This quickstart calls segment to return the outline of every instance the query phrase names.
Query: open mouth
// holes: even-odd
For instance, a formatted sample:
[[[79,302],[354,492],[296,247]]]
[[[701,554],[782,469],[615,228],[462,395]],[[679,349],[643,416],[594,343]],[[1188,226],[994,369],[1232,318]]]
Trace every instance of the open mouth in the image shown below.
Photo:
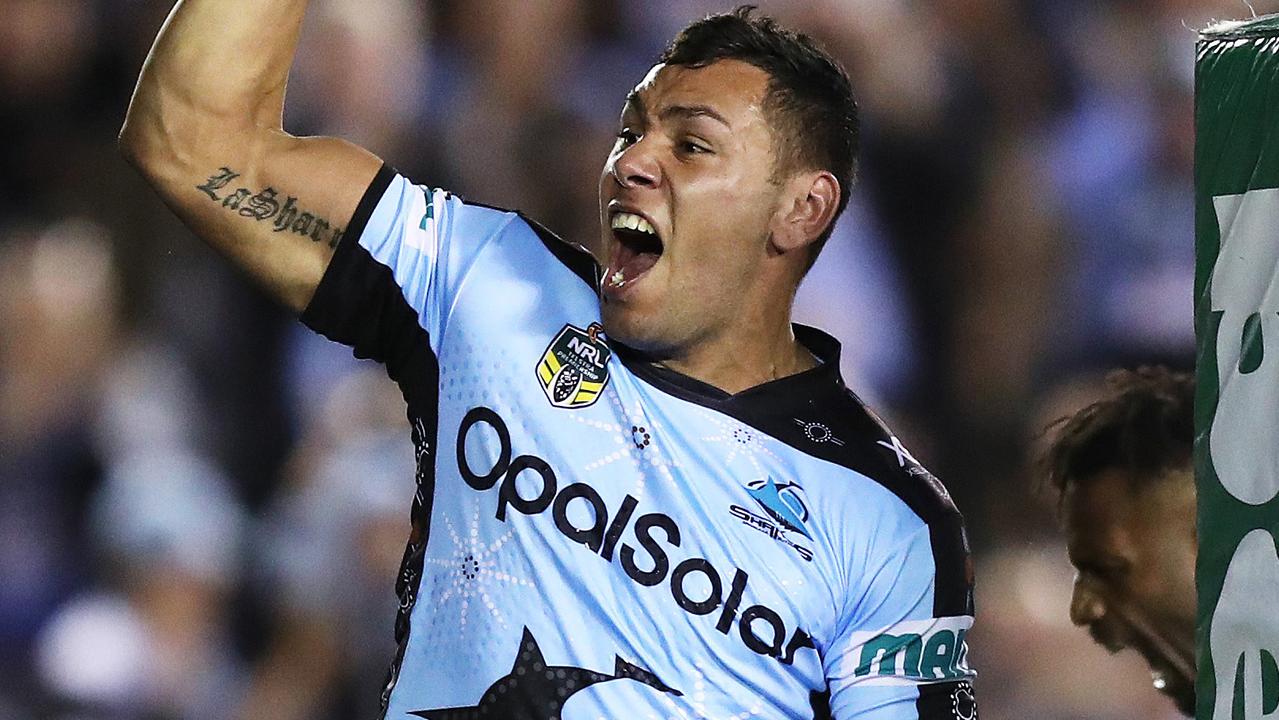
[[[663,244],[656,230],[646,218],[634,213],[621,211],[611,214],[610,227],[617,242],[613,246],[603,280],[605,291],[614,294],[635,283],[655,265],[663,252]]]

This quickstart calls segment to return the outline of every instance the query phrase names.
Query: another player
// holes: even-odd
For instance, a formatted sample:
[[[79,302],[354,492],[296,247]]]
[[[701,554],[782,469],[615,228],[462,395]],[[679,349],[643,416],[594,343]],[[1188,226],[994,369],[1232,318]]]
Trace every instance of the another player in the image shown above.
[[[1132,647],[1148,661],[1157,689],[1171,697],[1183,713],[1193,716],[1195,704],[1194,638],[1196,615],[1195,562],[1197,549],[1196,492],[1192,464],[1193,428],[1193,377],[1163,368],[1143,368],[1137,371],[1120,371],[1108,376],[1106,396],[1067,419],[1059,428],[1041,462],[1048,485],[1057,496],[1071,561],[1077,571],[1070,613],[1074,623],[1087,627],[1093,638],[1112,652]]]
[[[398,654],[384,698],[385,716],[398,719],[731,717],[972,718],[976,715],[964,640],[973,618],[971,566],[961,518],[943,488],[842,384],[835,339],[789,321],[795,289],[847,202],[857,153],[857,112],[847,77],[815,44],[745,10],[700,20],[685,30],[629,96],[599,183],[603,265],[518,213],[471,205],[447,192],[416,186],[364,151],[336,139],[293,138],[280,128],[285,83],[306,2],[299,0],[184,0],[169,18],[143,71],[121,138],[126,153],[176,212],[201,236],[252,273],[315,329],[385,363],[407,400],[419,462],[412,531],[399,580]]]

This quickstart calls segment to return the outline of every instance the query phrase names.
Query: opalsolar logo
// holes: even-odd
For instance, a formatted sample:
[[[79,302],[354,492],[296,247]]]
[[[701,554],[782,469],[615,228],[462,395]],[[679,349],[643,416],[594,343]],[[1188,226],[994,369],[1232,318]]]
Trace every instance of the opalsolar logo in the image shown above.
[[[615,508],[610,508],[598,490],[583,481],[564,484],[548,461],[534,454],[516,454],[508,425],[494,410],[481,406],[470,409],[459,426],[456,444],[457,469],[463,481],[476,492],[496,491],[495,519],[505,523],[518,516],[546,516],[566,539],[582,545],[609,563],[616,562],[628,578],[645,588],[668,584],[670,597],[683,611],[695,616],[716,616],[715,631],[740,640],[751,652],[772,657],[782,664],[791,665],[801,650],[817,651],[812,637],[799,626],[789,626],[780,611],[763,604],[749,604],[748,573],[739,567],[718,567],[702,556],[680,557],[681,542],[687,542],[688,535],[673,516],[660,511],[641,512],[640,499],[627,493]],[[467,439],[472,431],[496,437],[496,458],[481,459],[467,456]],[[574,505],[589,507],[592,520],[588,525],[569,508]],[[756,519],[775,528],[781,527],[761,515]],[[806,560],[811,560],[811,550],[796,548]],[[521,474],[532,483],[516,483]],[[783,536],[779,541],[796,546]],[[774,537],[785,534],[774,528]],[[487,426],[487,430],[476,431],[477,426]]]

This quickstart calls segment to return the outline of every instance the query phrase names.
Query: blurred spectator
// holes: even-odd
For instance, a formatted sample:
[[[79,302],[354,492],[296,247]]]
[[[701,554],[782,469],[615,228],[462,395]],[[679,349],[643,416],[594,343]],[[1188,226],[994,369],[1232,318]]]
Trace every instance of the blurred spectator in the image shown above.
[[[102,586],[69,602],[43,630],[37,656],[40,675],[54,707],[64,708],[65,717],[219,719],[225,717],[228,700],[238,696],[244,669],[230,646],[228,599],[238,579],[239,545],[246,518],[227,481],[214,466],[179,451],[158,448],[124,457],[111,467],[91,505],[90,524],[107,569]]]
[[[1130,360],[1187,360],[1193,343],[1193,246],[1186,241],[1193,229],[1193,140],[1192,33],[1177,24],[1168,34],[1141,31],[1152,23],[1146,10],[1092,7],[1065,19],[1067,35],[1084,34],[1090,41],[1070,43],[1074,101],[1054,123],[1050,152],[1051,186],[1073,240],[1069,259],[1073,272],[1065,278],[1064,301],[1076,311],[1064,316],[1053,337],[1062,351],[1053,361],[1064,366],[1121,364]]]
[[[398,603],[392,590],[402,551],[416,465],[411,445],[405,441],[407,428],[398,391],[378,367],[366,367],[336,383],[291,462],[290,482],[275,499],[259,533],[263,565],[258,591],[270,599],[277,625],[238,716],[247,719],[269,715],[276,720],[371,717],[378,713],[378,697],[394,654],[393,627]]]
[[[0,584],[0,697],[13,693],[30,681],[29,650],[34,637],[57,604],[92,576],[91,567],[82,562],[87,498],[97,485],[104,460],[93,442],[92,414],[106,366],[117,345],[118,321],[117,281],[103,228],[85,220],[69,219],[61,223],[11,232],[0,246],[0,574],[7,580]]]

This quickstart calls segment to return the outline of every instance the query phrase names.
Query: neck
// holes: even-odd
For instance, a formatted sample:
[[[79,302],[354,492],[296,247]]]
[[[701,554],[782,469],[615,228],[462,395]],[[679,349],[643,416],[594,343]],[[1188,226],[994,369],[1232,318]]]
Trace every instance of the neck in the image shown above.
[[[796,340],[787,316],[782,322],[744,326],[730,329],[716,336],[697,343],[689,350],[660,360],[663,366],[732,394],[737,393],[764,383],[808,370],[818,365],[816,358]]]
[[[792,329],[791,310],[801,275],[796,275],[796,268],[781,262],[770,262],[751,280],[741,284],[740,293],[732,300],[731,310],[723,311],[722,306],[713,314],[724,321],[676,345],[648,356],[653,360],[669,369],[731,394],[814,368],[820,363],[795,337]]]

